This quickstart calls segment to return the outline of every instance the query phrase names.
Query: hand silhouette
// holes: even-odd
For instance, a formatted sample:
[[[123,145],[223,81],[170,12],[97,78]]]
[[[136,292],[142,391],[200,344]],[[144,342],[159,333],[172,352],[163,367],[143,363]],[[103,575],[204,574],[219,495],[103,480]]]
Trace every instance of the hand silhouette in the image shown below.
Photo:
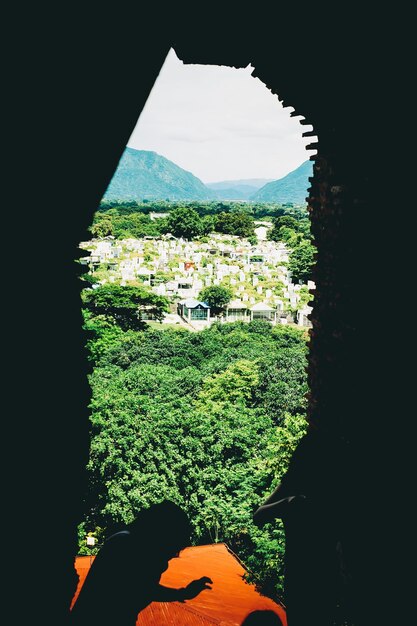
[[[266,523],[270,523],[276,519],[287,519],[295,515],[296,516],[303,512],[308,502],[308,500],[304,494],[298,494],[300,495],[291,496],[262,506],[258,508],[253,517],[253,522],[257,527],[262,528]]]
[[[206,589],[211,589],[212,587],[208,585],[214,582],[208,577],[204,576],[199,579],[194,580],[187,585],[182,591],[183,600],[195,598],[200,592]]]

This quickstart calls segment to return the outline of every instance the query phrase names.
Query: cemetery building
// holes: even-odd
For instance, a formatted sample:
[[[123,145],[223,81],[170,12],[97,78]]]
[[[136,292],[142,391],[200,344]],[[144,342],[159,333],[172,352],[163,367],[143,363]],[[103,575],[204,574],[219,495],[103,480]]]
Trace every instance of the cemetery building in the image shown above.
[[[210,309],[209,305],[204,302],[198,301],[192,298],[188,298],[179,302],[177,308],[178,316],[179,314],[182,318],[190,323],[194,321],[201,321],[210,322]]]

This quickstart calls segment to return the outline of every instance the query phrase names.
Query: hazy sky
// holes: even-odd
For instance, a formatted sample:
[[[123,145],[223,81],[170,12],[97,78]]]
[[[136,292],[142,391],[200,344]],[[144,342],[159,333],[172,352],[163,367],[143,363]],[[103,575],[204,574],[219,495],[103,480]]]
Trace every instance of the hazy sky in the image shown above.
[[[198,177],[204,182],[250,178],[279,179],[307,160],[314,151],[307,151],[304,147],[315,139],[301,137],[303,131],[312,127],[300,125],[298,118],[290,118],[291,108],[283,108],[277,97],[270,92],[260,80],[251,76],[253,68],[237,69],[219,66],[189,65],[183,64],[172,49],[168,55],[140,117],[128,143],[131,148],[155,151]]]

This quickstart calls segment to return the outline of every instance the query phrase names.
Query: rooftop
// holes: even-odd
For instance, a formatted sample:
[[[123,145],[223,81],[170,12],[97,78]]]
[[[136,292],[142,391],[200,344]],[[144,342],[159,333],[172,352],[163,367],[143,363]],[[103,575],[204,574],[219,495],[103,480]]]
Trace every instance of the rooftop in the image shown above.
[[[185,305],[188,309],[192,309],[195,308],[200,305],[201,306],[206,309],[210,308],[208,304],[204,302],[199,301],[192,298],[191,298],[183,300],[179,303]]]
[[[248,308],[247,304],[246,304],[240,300],[233,300],[231,301],[230,301],[227,307],[229,309],[246,309]]]
[[[276,310],[264,302],[260,302],[255,304],[251,307],[252,312],[253,311],[272,311]]]

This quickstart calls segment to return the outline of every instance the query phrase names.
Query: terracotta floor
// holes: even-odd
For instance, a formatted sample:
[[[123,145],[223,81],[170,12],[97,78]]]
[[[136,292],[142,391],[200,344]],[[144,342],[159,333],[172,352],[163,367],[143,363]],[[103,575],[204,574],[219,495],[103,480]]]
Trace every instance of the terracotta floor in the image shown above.
[[[199,596],[184,603],[151,603],[138,617],[137,626],[202,626],[216,624],[223,626],[240,626],[247,615],[256,610],[270,610],[279,616],[284,626],[286,626],[285,609],[271,599],[258,593],[253,585],[247,584],[242,577],[245,572],[244,568],[223,543],[187,548],[181,552],[180,557],[170,561],[168,569],[163,574],[160,583],[170,587],[182,587],[192,580],[204,576],[209,576],[213,581],[212,589],[203,591]],[[80,578],[74,601],[78,594],[90,566],[90,557],[77,557],[76,568]]]

